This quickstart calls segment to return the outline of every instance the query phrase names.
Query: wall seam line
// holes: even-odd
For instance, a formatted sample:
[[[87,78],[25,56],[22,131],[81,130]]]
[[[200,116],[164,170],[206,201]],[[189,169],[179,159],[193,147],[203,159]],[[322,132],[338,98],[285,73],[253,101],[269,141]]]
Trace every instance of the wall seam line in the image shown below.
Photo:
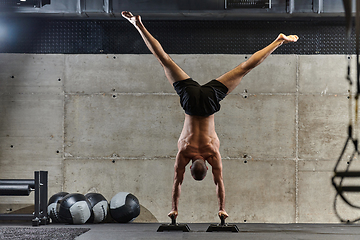
[[[299,223],[299,191],[298,187],[299,183],[299,57],[297,54],[296,59],[296,81],[295,110],[295,223]]]

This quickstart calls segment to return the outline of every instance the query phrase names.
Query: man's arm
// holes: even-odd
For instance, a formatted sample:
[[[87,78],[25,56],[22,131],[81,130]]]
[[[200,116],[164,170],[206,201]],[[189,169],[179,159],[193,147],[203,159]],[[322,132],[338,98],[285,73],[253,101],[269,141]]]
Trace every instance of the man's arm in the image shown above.
[[[222,173],[222,168],[217,168],[212,167],[212,171],[215,185],[216,185],[216,191],[218,199],[219,209],[219,213],[218,211],[219,217],[223,216],[227,219],[228,215],[225,210],[225,190]]]
[[[213,179],[216,186],[216,192],[218,200],[219,207],[219,211],[218,213],[219,217],[224,216],[226,220],[228,216],[228,215],[225,210],[225,189],[223,180],[222,167],[222,163],[220,154],[219,153],[214,157],[208,159],[209,164],[213,167],[212,168]]]
[[[176,218],[178,214],[178,204],[180,196],[181,190],[181,185],[183,181],[185,172],[185,167],[189,161],[185,158],[179,153],[178,153],[176,157],[176,159],[174,167],[174,179],[172,193],[172,209],[170,213],[168,215],[169,217],[173,216]]]

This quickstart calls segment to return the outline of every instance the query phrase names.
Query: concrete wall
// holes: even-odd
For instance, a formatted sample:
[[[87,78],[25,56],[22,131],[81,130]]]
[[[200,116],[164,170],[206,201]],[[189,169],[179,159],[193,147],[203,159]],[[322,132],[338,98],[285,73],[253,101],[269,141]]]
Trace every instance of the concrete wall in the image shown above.
[[[0,54],[0,178],[33,178],[33,170],[49,170],[49,195],[61,191],[86,193],[92,191],[100,192],[109,200],[119,191],[129,191],[139,198],[143,211],[139,221],[168,222],[167,214],[171,209],[171,192],[177,140],[182,127],[184,115],[179,103],[179,99],[165,77],[161,67],[152,55],[58,55]],[[311,56],[281,55],[271,55],[267,60],[245,77],[237,89],[222,102],[222,109],[216,116],[216,128],[221,142],[226,192],[226,206],[230,222],[314,223],[319,222],[339,222],[333,207],[335,191],[331,184],[333,169],[346,140],[349,117],[348,83],[345,78],[347,58],[341,55]],[[202,182],[194,182],[187,170],[180,201],[179,222],[218,222],[215,188],[210,175]],[[172,55],[173,59],[192,77],[202,83],[215,78],[247,59],[247,55]],[[0,197],[0,212],[9,212],[34,203],[31,197]],[[339,201],[339,211],[344,218],[353,218],[360,214]],[[346,167],[346,159],[351,153],[351,145],[346,152],[342,168]]]

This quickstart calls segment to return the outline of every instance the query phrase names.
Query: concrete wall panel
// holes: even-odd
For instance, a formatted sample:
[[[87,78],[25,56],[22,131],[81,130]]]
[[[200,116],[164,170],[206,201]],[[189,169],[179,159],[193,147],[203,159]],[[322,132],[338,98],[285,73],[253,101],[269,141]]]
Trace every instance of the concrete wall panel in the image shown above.
[[[242,93],[246,90],[250,93],[283,93],[281,94],[296,93],[297,63],[297,56],[293,55],[270,55],[267,59],[254,69],[247,75],[244,78],[234,93]],[[249,59],[250,55],[247,56]]]
[[[303,55],[299,57],[299,89],[300,93],[334,94],[335,93],[342,94],[346,94],[349,89],[349,83],[346,78],[347,74],[348,57],[343,55],[329,55],[309,56]],[[350,64],[351,62],[351,77],[353,82],[356,83],[356,63],[353,55]],[[355,87],[355,84],[352,86]]]
[[[327,160],[336,160],[340,154],[343,146],[347,137],[347,132],[349,120],[349,99],[343,95],[338,96],[332,95],[323,96],[309,95],[301,95],[299,98],[299,158],[311,160],[312,159]]]
[[[227,196],[227,210],[231,217],[231,221],[238,222],[265,222],[284,223],[295,222],[295,217],[295,161],[275,160],[263,161],[265,160],[233,159],[229,160],[225,158],[224,163],[224,179]]]
[[[151,158],[160,156],[175,156],[177,152],[177,141],[181,131],[184,115],[179,103],[179,97],[176,95],[149,95],[145,94],[133,95],[126,95],[118,94],[115,99],[111,94],[102,94],[100,95],[66,95],[66,102],[65,125],[65,150],[68,157],[110,157],[114,155],[122,157],[130,157]]]
[[[62,87],[64,72],[64,55],[56,55],[48,54],[50,55],[32,54],[0,54],[0,60],[1,72],[0,70],[1,87],[0,92],[3,94],[29,93],[60,94],[63,90],[63,85]]]
[[[222,145],[221,152],[223,157],[239,158],[245,155],[258,159],[295,159],[295,145],[296,141],[295,136],[295,96],[287,95],[251,95],[246,98],[239,95],[229,95],[222,103],[222,109],[215,117],[217,131]]]
[[[89,94],[94,93],[110,92],[127,93],[135,93],[174,92],[173,88],[168,82],[165,76],[163,69],[155,57],[149,54],[147,55],[66,55],[66,68],[65,73],[66,79],[65,88],[65,92],[70,93],[85,93]]]
[[[2,116],[0,120],[0,137],[45,137],[49,138],[56,136],[62,136],[63,132],[62,118],[63,114],[63,96],[59,95],[41,94],[20,94],[6,95],[0,95],[0,115]]]
[[[333,171],[334,165],[334,161],[320,161],[308,160],[299,162],[299,196],[298,200],[299,206],[299,223],[305,223],[309,222],[314,223],[331,223],[340,221],[339,216],[347,221],[356,219],[360,217],[360,210],[349,207],[339,196],[336,196],[335,188],[332,186],[331,179],[334,175]],[[348,193],[350,194],[345,194],[353,204],[360,206],[359,197],[359,193]],[[350,179],[344,179],[343,182],[344,186],[349,185],[359,186],[360,184],[359,180]],[[359,170],[360,165],[356,163],[351,166],[350,171]],[[343,163],[343,165],[340,169],[345,167],[346,163]]]

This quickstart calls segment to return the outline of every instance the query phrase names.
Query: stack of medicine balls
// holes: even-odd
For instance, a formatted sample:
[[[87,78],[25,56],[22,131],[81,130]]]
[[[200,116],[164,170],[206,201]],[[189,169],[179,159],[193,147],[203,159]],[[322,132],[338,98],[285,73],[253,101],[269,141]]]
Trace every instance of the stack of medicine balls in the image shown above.
[[[140,205],[138,199],[133,194],[126,192],[118,192],[111,200],[109,205],[104,196],[98,193],[88,193],[85,195],[77,193],[58,192],[60,193],[55,194],[49,199],[48,208],[48,215],[51,219],[53,223],[66,223],[73,224],[96,223],[101,223],[108,217],[108,209],[110,209],[110,215],[115,222],[124,223],[132,221],[140,214]]]

